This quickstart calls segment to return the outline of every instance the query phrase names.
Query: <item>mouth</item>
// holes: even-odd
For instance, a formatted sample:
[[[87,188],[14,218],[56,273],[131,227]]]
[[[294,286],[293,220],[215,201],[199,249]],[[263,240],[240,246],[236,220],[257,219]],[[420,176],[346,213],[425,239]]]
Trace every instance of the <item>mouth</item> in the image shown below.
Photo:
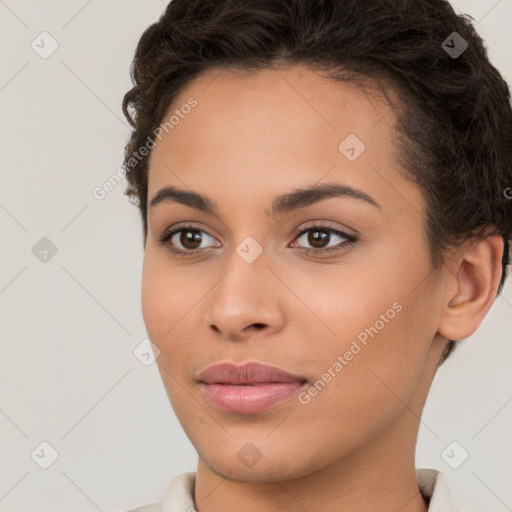
[[[238,365],[231,363],[223,363],[210,367],[200,375],[198,381],[204,395],[212,405],[225,412],[244,414],[253,414],[267,409],[295,395],[309,382],[305,377],[291,373],[276,367],[257,363],[247,363],[243,365]]]

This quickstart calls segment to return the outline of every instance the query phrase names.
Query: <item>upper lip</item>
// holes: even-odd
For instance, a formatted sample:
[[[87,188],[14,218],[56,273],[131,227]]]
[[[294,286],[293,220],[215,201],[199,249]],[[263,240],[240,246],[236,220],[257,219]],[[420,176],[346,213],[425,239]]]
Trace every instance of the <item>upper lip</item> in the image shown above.
[[[199,382],[210,384],[216,383],[223,384],[232,384],[236,385],[245,384],[287,382],[307,382],[306,378],[301,376],[292,374],[274,366],[253,362],[250,362],[239,365],[232,363],[223,363],[214,365],[209,367],[199,375]]]

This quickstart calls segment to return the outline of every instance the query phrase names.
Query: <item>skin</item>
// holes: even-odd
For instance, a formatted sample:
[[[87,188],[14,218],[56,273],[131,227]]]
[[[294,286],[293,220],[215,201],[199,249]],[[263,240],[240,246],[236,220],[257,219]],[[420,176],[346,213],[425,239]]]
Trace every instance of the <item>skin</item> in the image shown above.
[[[292,67],[246,74],[229,70],[209,70],[188,83],[169,107],[169,115],[193,96],[199,104],[157,143],[150,156],[148,202],[165,186],[170,185],[204,194],[219,206],[217,216],[168,200],[149,209],[142,282],[142,311],[149,337],[161,352],[157,361],[172,407],[199,456],[194,494],[198,512],[271,511],[379,511],[425,512],[428,507],[416,484],[414,456],[421,411],[447,339],[461,339],[475,332],[493,303],[500,276],[503,244],[499,236],[483,237],[456,248],[441,271],[432,270],[425,235],[425,201],[420,190],[402,176],[392,143],[396,115],[378,91],[365,95],[357,85],[327,79],[299,64]],[[311,384],[318,380],[364,329],[374,325],[395,302],[403,307],[308,404],[301,404],[295,395],[261,413],[246,415],[221,412],[205,398],[197,381],[199,373],[215,363],[257,361],[306,377]],[[354,198],[334,197],[273,218],[269,213],[273,198],[290,190],[328,182],[357,188],[372,197],[381,207]],[[314,226],[318,221],[358,237],[353,247],[335,233],[316,246],[309,235],[294,236],[298,228]],[[164,246],[157,242],[166,229],[186,221],[205,231],[199,249],[178,234]],[[337,148],[351,132],[365,143],[366,150],[352,163]],[[248,264],[235,250],[250,235],[264,250],[254,262]],[[249,468],[236,455],[249,442],[261,453],[261,458]],[[185,251],[202,251],[189,258],[178,258],[168,251],[170,244]],[[338,247],[331,255],[306,254],[301,248],[316,249]]]

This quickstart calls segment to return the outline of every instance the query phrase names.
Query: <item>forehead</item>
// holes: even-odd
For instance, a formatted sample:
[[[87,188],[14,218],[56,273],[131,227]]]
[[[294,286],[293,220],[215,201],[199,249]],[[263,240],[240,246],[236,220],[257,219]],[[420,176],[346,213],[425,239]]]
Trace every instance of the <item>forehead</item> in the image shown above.
[[[358,84],[327,78],[304,66],[246,72],[223,69],[210,69],[189,82],[174,99],[162,123],[174,116],[176,123],[158,139],[150,157],[149,200],[163,185],[174,184],[205,192],[216,190],[222,200],[235,190],[241,203],[249,198],[310,184],[326,177],[330,181],[336,181],[380,195],[384,203],[382,173],[395,182],[400,179],[393,141],[396,120],[394,108],[377,88],[363,90]],[[347,146],[354,146],[356,159],[347,159]],[[396,201],[396,191],[388,190],[388,201]],[[193,108],[184,108],[192,99],[197,103]],[[400,187],[411,187],[401,179]],[[409,189],[406,193],[418,193]]]

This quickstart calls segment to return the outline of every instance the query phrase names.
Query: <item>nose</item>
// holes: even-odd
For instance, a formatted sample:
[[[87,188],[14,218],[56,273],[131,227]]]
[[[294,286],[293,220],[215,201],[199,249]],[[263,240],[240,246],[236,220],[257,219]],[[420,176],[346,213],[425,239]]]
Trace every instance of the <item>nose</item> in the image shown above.
[[[229,269],[220,279],[208,295],[209,302],[205,319],[207,326],[215,332],[217,336],[228,340],[239,341],[264,332],[268,335],[276,333],[283,328],[285,317],[282,295],[279,288],[283,286],[266,265],[263,259],[249,264],[235,256]]]

